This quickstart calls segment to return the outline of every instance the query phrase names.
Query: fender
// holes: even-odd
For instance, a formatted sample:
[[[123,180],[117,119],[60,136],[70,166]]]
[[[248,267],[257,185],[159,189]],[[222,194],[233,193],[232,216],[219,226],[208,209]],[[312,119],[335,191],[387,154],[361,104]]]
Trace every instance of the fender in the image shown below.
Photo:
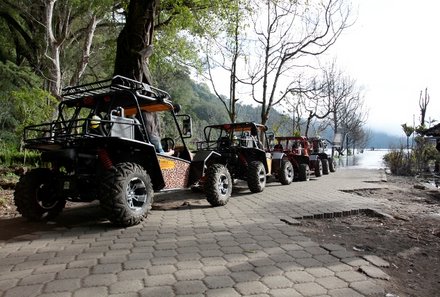
[[[207,163],[208,163],[212,160],[220,159],[221,155],[218,153],[214,151],[206,150],[200,150],[202,151],[197,151],[193,158],[193,159],[190,166],[190,171],[188,183],[188,187],[192,185],[201,179],[205,174],[205,170],[207,167]]]

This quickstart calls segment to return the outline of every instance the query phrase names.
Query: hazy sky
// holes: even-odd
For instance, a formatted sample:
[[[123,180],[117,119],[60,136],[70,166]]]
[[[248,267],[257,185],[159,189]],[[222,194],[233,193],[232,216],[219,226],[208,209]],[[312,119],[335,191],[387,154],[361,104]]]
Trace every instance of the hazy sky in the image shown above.
[[[374,130],[380,130],[397,135],[403,135],[400,124],[406,123],[412,126],[414,117],[417,125],[421,114],[418,105],[420,91],[427,87],[431,98],[428,108],[427,116],[440,121],[440,15],[440,2],[435,0],[421,0],[417,1],[401,0],[352,0],[353,6],[357,13],[357,22],[351,27],[346,30],[328,54],[330,56],[336,56],[337,64],[361,85],[365,87],[365,100],[369,113],[368,126]]]

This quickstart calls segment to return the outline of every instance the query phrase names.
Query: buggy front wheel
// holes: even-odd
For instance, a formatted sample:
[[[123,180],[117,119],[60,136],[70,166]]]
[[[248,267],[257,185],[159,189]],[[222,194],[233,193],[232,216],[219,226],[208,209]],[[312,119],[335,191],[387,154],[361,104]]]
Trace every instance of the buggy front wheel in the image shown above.
[[[262,162],[258,161],[253,161],[249,163],[248,168],[248,173],[247,180],[248,186],[251,192],[256,193],[261,192],[264,190],[266,183],[266,171],[264,166]]]
[[[279,168],[278,178],[279,180],[282,185],[288,185],[293,181],[294,177],[294,170],[293,166],[291,162],[287,160],[282,160],[280,170]]]
[[[232,179],[228,170],[224,165],[220,164],[214,164],[207,168],[206,176],[206,180],[204,186],[204,188],[207,200],[212,206],[222,206],[227,204],[232,192]]]
[[[100,196],[100,204],[107,217],[114,225],[126,227],[138,224],[149,214],[153,200],[153,191],[150,177],[142,167],[134,163],[127,162],[116,164],[114,169],[105,172],[101,183]]]

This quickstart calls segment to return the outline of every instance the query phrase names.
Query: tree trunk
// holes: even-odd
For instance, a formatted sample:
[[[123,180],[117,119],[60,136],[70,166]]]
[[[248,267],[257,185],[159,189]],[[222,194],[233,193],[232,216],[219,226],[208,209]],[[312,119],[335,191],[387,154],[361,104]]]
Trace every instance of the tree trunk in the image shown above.
[[[115,62],[114,75],[120,75],[140,81],[147,82],[151,85],[152,81],[148,65],[148,60],[152,53],[153,49],[152,45],[153,41],[154,26],[154,22],[157,10],[159,4],[159,0],[131,0],[129,4],[126,23],[117,40],[117,50]]]

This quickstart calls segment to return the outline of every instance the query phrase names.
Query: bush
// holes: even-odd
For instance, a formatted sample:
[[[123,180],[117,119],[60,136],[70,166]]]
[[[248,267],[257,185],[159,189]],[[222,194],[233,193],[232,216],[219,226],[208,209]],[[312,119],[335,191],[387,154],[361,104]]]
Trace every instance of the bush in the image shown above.
[[[390,170],[392,174],[399,175],[411,175],[411,158],[412,158],[411,154],[409,155],[405,152],[403,148],[399,148],[401,149],[393,149],[383,157],[383,159],[385,163]]]
[[[0,165],[5,166],[12,166],[19,165],[35,167],[40,163],[40,153],[33,151],[23,150],[25,151],[20,152],[13,150],[2,150],[4,151],[0,151]]]

